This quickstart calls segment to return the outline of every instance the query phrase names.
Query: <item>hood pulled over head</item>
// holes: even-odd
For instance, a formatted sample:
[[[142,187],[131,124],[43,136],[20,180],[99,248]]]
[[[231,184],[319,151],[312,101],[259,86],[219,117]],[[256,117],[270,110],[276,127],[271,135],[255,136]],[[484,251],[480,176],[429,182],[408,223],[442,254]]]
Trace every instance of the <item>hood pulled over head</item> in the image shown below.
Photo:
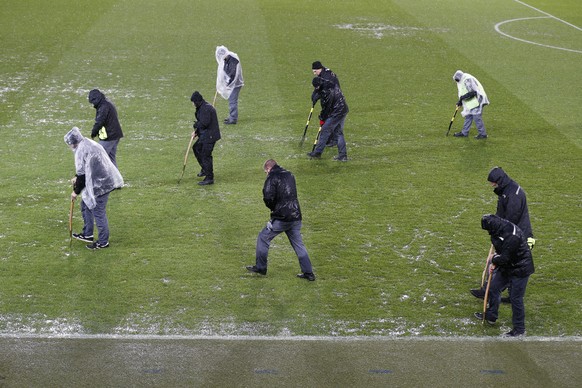
[[[68,145],[78,145],[84,138],[80,131],[78,127],[73,127],[64,137],[64,142]]]
[[[317,76],[312,79],[312,85],[315,89],[324,90],[328,89],[332,89],[334,84],[331,82],[319,76]]]
[[[495,167],[493,168],[492,168],[488,175],[488,176],[487,180],[490,182],[495,183],[501,188],[505,187],[509,182],[511,180],[509,177],[501,167]]]
[[[203,96],[197,91],[195,91],[192,95],[190,100],[198,107],[204,102]]]
[[[88,98],[89,102],[95,106],[96,107],[105,99],[105,95],[99,90],[98,89],[94,89],[89,92]]]
[[[323,82],[323,79],[320,77],[314,77],[312,80],[312,85],[314,88],[318,88],[322,86]]]
[[[488,214],[482,217],[481,221],[481,225],[482,229],[488,231],[490,235],[497,235],[501,232],[503,225],[502,219],[496,215]]]
[[[216,59],[219,64],[222,63],[227,56],[230,55],[230,52],[226,46],[217,46],[216,48],[215,55]]]
[[[453,79],[455,82],[459,82],[464,74],[465,73],[461,70],[458,70],[454,73],[453,78]]]

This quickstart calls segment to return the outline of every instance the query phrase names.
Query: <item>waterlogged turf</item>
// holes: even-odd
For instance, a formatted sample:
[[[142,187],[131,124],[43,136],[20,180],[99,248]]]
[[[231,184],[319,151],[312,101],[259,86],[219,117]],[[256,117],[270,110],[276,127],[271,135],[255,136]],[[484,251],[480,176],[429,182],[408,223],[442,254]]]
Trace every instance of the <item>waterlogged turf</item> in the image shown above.
[[[0,386],[468,386],[477,385],[579,386],[582,256],[580,219],[582,153],[580,76],[582,5],[576,0],[555,2],[495,0],[482,3],[450,1],[383,1],[225,0],[221,2],[108,0],[93,2],[7,0],[0,15],[0,330]],[[525,300],[528,337],[517,342],[497,339],[511,328],[511,310],[503,304],[497,326],[487,327],[471,318],[483,305],[467,292],[479,284],[489,242],[479,223],[482,214],[494,212],[496,199],[485,179],[490,168],[499,164],[527,191],[534,232],[536,273],[531,277]],[[127,187],[112,194],[109,204],[111,248],[92,253],[76,240],[69,248],[67,225],[73,158],[62,137],[74,125],[88,135],[95,115],[86,95],[93,87],[100,89],[116,103],[126,137],[120,143],[117,159]],[[193,155],[178,185],[194,114],[188,97],[197,89],[211,102],[215,91],[215,46],[225,45],[240,55],[246,84],[241,93],[239,124],[222,128],[223,138],[215,148],[215,186],[198,188]],[[243,269],[254,261],[255,237],[269,217],[261,199],[262,162],[271,157],[295,173],[304,217],[303,235],[317,275],[316,283],[297,280],[298,264],[284,236],[273,241],[267,278],[254,276]],[[334,148],[326,150],[320,162],[306,159],[317,129],[317,106],[302,149],[299,145],[310,106],[311,61],[319,60],[338,74],[350,108],[345,130],[350,161],[333,163]],[[486,141],[444,137],[457,99],[452,76],[458,68],[473,74],[482,82],[492,103],[483,114],[489,137]],[[221,121],[227,114],[227,102],[218,98],[216,105]],[[74,218],[75,233],[82,227],[78,208]],[[451,133],[459,130],[463,120],[458,114]]]
[[[409,339],[363,338],[341,339],[305,338],[301,339],[259,338],[200,339],[188,338],[126,338],[35,338],[13,339],[0,337],[0,386],[242,386],[265,387],[281,386],[354,387],[436,387],[499,386],[517,385],[532,387],[577,387],[582,376],[579,366],[582,359],[580,341],[546,340],[542,339],[508,340],[441,338]]]
[[[0,28],[0,334],[0,386],[209,386],[459,386],[482,385],[576,386],[580,376],[582,230],[580,226],[582,145],[580,76],[582,9],[580,1],[379,1],[225,0],[221,2],[109,0],[94,2],[4,0]],[[495,212],[496,199],[485,179],[493,166],[501,166],[527,191],[536,245],[533,252],[536,268],[525,294],[527,341],[501,341],[496,338],[511,328],[511,309],[503,304],[496,327],[485,327],[471,316],[483,306],[467,291],[479,285],[490,242],[479,226],[482,214]],[[73,158],[62,137],[74,125],[89,135],[95,112],[86,95],[97,86],[117,105],[125,136],[118,148],[118,164],[127,186],[111,195],[108,208],[111,232],[110,249],[92,252],[68,237],[69,179],[74,173]],[[200,188],[193,154],[178,185],[184,154],[192,131],[193,109],[188,97],[197,89],[212,102],[216,77],[215,46],[225,45],[240,55],[246,84],[241,93],[239,124],[222,128],[223,139],[215,146],[215,186]],[[273,241],[266,278],[247,273],[245,266],[253,263],[256,236],[269,217],[261,198],[263,161],[273,157],[295,174],[304,218],[303,236],[318,278],[314,283],[297,279],[298,263],[284,235]],[[336,149],[327,149],[319,162],[306,158],[317,129],[317,106],[302,149],[299,145],[311,104],[311,61],[319,60],[338,74],[350,109],[345,128],[349,163],[332,162]],[[459,68],[480,79],[492,102],[483,115],[489,138],[483,141],[445,136],[456,101],[456,88],[451,76]],[[227,116],[227,102],[219,98],[216,104],[220,120]],[[236,336],[233,340],[191,339],[198,336]],[[75,209],[74,232],[82,227],[79,209]],[[451,134],[459,130],[463,119],[457,114]]]

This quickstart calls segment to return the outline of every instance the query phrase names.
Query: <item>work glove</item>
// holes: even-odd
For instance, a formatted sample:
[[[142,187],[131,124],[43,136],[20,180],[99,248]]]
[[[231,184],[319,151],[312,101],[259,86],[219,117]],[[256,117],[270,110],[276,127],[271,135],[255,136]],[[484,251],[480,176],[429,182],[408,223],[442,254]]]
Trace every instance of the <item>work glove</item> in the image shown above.
[[[462,100],[460,99],[456,104],[456,106],[460,107],[461,105],[462,107]]]
[[[534,248],[536,240],[534,238],[530,237],[527,239],[527,243],[531,251]]]
[[[325,121],[320,119],[319,122],[320,126],[323,126],[325,123]]]
[[[495,268],[495,263],[498,259],[499,261],[500,255],[496,253],[495,253],[492,258],[491,262],[492,264],[491,266]]]

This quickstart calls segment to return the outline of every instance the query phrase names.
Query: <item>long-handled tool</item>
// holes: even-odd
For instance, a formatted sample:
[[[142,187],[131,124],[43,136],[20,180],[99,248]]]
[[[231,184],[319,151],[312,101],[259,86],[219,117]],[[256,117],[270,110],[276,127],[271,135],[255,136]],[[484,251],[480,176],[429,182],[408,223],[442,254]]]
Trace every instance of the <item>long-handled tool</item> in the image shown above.
[[[302,146],[303,145],[306,138],[306,135],[309,124],[314,110],[315,104],[313,104],[311,108],[303,134],[302,138],[300,142],[300,146]]]
[[[216,100],[218,92],[218,90],[216,90],[213,101],[212,106],[215,107]]]
[[[72,236],[73,222],[73,218],[74,204],[75,200],[72,198],[71,197],[70,204],[69,217],[68,221],[68,225],[70,241],[70,249],[72,246],[72,242],[73,238]]]
[[[183,177],[185,170],[188,158],[190,149],[192,146],[192,144],[196,136],[197,135],[193,135],[190,140],[184,157],[183,167],[180,178],[179,177],[178,184],[182,181],[181,180]]]
[[[447,136],[448,136],[452,126],[454,120],[460,107],[460,106],[457,105],[453,115],[450,122],[446,135]]]
[[[484,295],[483,312],[483,316],[482,314],[483,319],[482,322],[484,323],[486,318],[486,314],[488,302],[489,293],[492,276],[493,270],[490,265],[489,272],[489,273],[486,290]]]
[[[322,127],[320,126],[317,133],[316,137],[313,144],[312,151],[310,152],[314,152],[316,148],[320,135],[321,129]]]
[[[481,288],[483,288],[487,271],[491,262],[492,257],[494,253],[494,249],[493,245],[491,245],[488,256],[487,257],[484,269],[482,275]]]
[[[75,210],[75,199],[71,193],[71,204],[69,207],[69,250],[73,245],[73,210]],[[73,186],[73,190],[75,190],[75,181],[73,180],[72,182]]]

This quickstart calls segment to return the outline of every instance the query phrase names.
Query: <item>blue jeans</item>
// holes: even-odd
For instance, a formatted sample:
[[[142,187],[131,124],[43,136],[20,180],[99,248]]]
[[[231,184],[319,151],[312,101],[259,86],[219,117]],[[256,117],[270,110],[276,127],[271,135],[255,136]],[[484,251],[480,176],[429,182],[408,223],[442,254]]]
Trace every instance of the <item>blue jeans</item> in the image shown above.
[[[492,277],[489,293],[489,306],[486,312],[486,318],[492,321],[496,321],[498,317],[498,312],[502,291],[508,288],[512,289],[509,295],[512,309],[512,323],[514,331],[520,333],[525,332],[525,309],[523,300],[529,276],[523,278],[507,275],[496,269]]]
[[[96,207],[93,209],[89,209],[82,200],[81,204],[81,210],[84,222],[84,225],[82,234],[86,236],[90,236],[94,234],[94,224],[97,224],[98,234],[98,242],[102,245],[108,244],[109,238],[109,234],[108,219],[106,213],[106,209],[109,193],[96,197]]]
[[[104,148],[114,165],[117,167],[116,158],[117,147],[119,142],[119,138],[118,140],[100,140],[99,143]]]
[[[322,127],[320,132],[318,141],[315,149],[315,153],[319,154],[323,153],[326,146],[327,142],[330,137],[337,138],[338,154],[339,157],[347,157],[347,149],[345,140],[343,132],[344,125],[347,114],[340,117],[331,117],[327,119]]]
[[[257,238],[256,253],[256,267],[260,270],[267,270],[268,254],[271,241],[281,233],[285,232],[298,258],[302,273],[313,273],[312,266],[300,232],[302,224],[301,221],[287,222],[277,220],[273,220],[268,222],[266,226],[262,229]]]
[[[229,115],[228,120],[236,123],[238,120],[238,100],[240,91],[242,87],[241,85],[241,87],[237,87],[233,89],[231,94],[230,95],[228,100],[229,102]]]

